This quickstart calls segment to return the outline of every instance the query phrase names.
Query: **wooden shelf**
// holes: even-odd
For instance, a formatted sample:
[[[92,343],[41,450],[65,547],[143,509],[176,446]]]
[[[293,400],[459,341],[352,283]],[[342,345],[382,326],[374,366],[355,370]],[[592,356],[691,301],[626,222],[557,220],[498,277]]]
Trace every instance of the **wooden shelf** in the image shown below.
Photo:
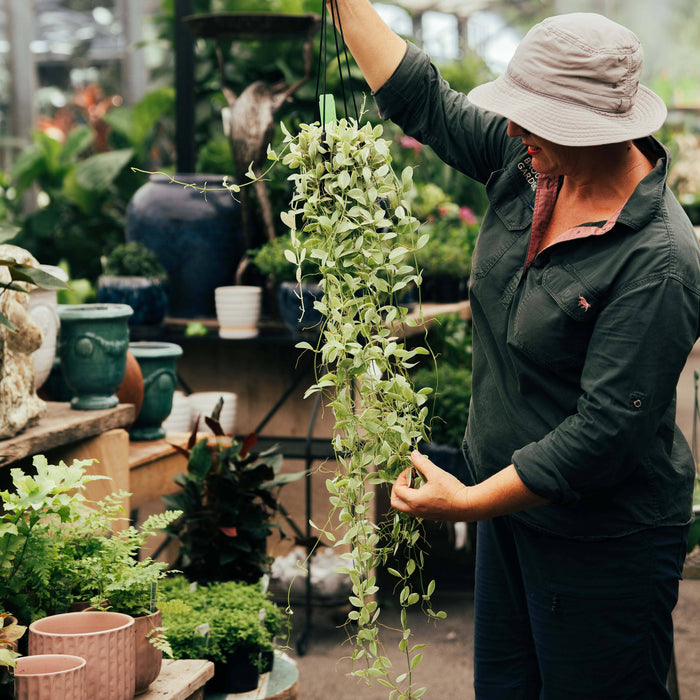
[[[86,411],[72,409],[69,403],[57,402],[47,402],[47,409],[35,424],[14,437],[0,441],[0,467],[9,465],[32,455],[44,453],[49,450],[69,445],[85,439],[100,435],[105,432],[117,428],[127,428],[134,420],[134,407],[130,404],[119,404],[116,408]]]

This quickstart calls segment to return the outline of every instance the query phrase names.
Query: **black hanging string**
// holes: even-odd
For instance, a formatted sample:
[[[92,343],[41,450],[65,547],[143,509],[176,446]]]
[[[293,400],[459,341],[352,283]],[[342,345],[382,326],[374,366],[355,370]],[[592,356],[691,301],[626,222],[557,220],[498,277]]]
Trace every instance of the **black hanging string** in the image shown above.
[[[343,56],[345,60],[345,67],[348,85],[350,85],[350,65],[349,54],[344,39],[342,24],[338,10],[336,0],[330,0],[331,14],[331,24],[335,42],[336,54],[344,111],[347,116],[348,110],[348,101],[346,93],[346,79],[343,73]],[[323,0],[322,4],[321,23],[322,28],[318,59],[318,65],[316,87],[316,102],[320,121],[324,122],[325,106],[327,91],[328,43],[326,27],[328,20],[327,3]],[[354,93],[350,91],[356,120],[360,120]],[[320,124],[325,131],[325,123]]]

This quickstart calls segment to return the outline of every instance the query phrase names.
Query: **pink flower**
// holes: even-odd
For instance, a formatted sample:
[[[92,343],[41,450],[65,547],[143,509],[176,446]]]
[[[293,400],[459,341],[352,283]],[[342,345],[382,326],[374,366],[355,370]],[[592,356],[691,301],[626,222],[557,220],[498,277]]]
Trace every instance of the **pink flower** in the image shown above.
[[[448,207],[444,205],[438,207],[438,213],[442,216],[446,216],[449,212],[449,207]]]
[[[404,135],[400,137],[400,144],[403,148],[412,149],[416,155],[420,154],[422,149],[422,145],[419,141],[412,137]]]
[[[468,224],[475,224],[477,221],[476,217],[473,211],[469,207],[465,206],[461,206],[459,209],[459,219]]]

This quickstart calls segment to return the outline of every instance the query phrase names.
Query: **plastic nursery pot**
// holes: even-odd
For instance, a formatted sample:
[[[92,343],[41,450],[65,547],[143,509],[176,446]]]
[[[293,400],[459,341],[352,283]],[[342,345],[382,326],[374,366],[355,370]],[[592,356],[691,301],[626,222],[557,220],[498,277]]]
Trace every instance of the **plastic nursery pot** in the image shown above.
[[[168,417],[172,409],[174,391],[178,381],[176,370],[176,361],[183,353],[182,347],[174,343],[141,341],[129,343],[129,350],[137,360],[142,372],[144,390],[141,408],[129,433],[132,440],[143,441],[161,439],[167,433],[161,424]]]
[[[14,674],[14,700],[88,700],[87,689],[87,664],[84,658],[72,655],[60,654],[40,654],[18,658]]]
[[[129,335],[128,320],[133,313],[130,306],[119,304],[84,304],[80,305],[59,305],[58,309],[61,325],[59,353],[64,379],[74,393],[70,407],[80,410],[89,410],[113,408],[119,403],[116,393],[125,373]]]
[[[51,616],[37,620],[30,624],[28,634],[29,654],[67,654],[82,657],[87,661],[86,683],[88,700],[132,700],[135,688],[135,655],[134,618],[128,615],[112,612],[70,612]]]

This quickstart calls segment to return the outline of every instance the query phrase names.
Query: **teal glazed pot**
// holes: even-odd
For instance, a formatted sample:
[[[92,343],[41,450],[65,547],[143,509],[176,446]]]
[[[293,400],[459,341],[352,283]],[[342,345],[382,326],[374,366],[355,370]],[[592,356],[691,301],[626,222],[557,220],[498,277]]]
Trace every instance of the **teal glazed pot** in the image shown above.
[[[119,401],[116,393],[125,373],[129,337],[128,320],[134,312],[130,306],[123,304],[97,304],[59,305],[58,309],[61,325],[59,347],[59,355],[65,381],[74,394],[71,400],[71,408],[79,410],[94,410],[112,408],[118,405]]]
[[[176,361],[183,353],[182,348],[175,343],[142,341],[129,343],[129,349],[138,362],[143,376],[144,388],[144,395],[141,409],[129,433],[132,440],[137,441],[157,440],[163,438],[166,433],[161,424],[169,416],[172,409],[173,395],[178,382],[176,371]]]

